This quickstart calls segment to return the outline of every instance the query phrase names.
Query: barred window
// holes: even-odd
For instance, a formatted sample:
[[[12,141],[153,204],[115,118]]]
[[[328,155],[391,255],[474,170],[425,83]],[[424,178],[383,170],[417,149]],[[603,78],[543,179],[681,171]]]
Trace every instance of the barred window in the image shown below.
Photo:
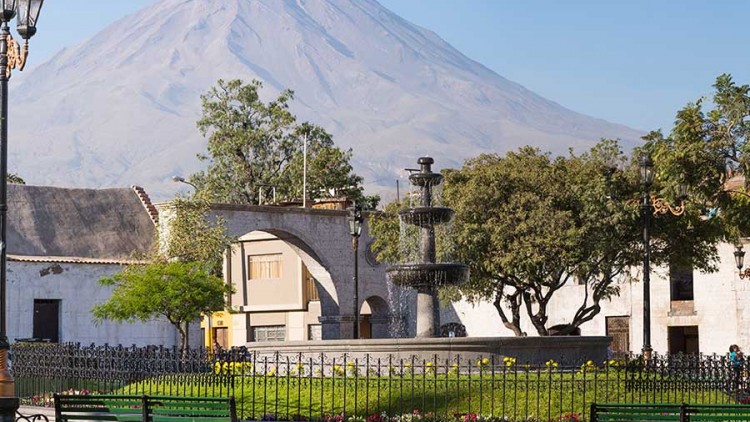
[[[252,328],[253,337],[253,341],[257,342],[274,341],[285,341],[285,326],[281,325],[277,326],[257,326]]]
[[[309,324],[308,327],[308,340],[322,340],[322,325],[320,324]]]
[[[282,254],[269,254],[265,255],[252,255],[248,256],[248,279],[252,280],[267,279],[278,279],[282,277],[283,258]]]
[[[670,284],[670,296],[672,301],[690,301],[694,300],[694,286],[693,269],[691,265],[679,264],[675,262],[670,262],[669,270]]]

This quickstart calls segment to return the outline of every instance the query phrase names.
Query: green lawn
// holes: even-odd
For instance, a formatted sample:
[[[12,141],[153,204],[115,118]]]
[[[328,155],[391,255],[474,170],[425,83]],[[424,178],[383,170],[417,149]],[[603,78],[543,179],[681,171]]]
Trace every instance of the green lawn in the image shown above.
[[[691,380],[684,377],[632,374],[620,369],[577,371],[514,370],[468,375],[428,372],[384,375],[341,374],[337,376],[281,375],[227,376],[223,383],[209,382],[203,378],[188,376],[167,376],[129,385],[120,393],[175,394],[197,396],[236,396],[238,412],[245,419],[262,417],[271,414],[281,419],[294,419],[299,415],[307,419],[316,419],[339,414],[363,416],[384,412],[390,415],[411,414],[416,408],[421,415],[428,414],[441,419],[453,419],[456,415],[469,414],[506,416],[513,420],[557,420],[567,412],[586,416],[591,402],[670,403],[728,403],[733,399],[721,391],[722,380]]]

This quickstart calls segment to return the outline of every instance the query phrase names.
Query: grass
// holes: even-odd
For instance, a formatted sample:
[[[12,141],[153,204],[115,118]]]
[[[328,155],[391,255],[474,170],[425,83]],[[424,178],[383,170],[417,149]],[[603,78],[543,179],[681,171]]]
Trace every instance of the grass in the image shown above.
[[[494,372],[485,371],[473,374],[443,373],[427,370],[419,373],[405,372],[398,374],[361,374],[343,370],[325,377],[318,374],[299,374],[279,375],[274,373],[227,374],[219,383],[198,375],[190,376],[168,375],[133,384],[117,392],[198,396],[235,396],[239,413],[244,419],[270,417],[282,419],[325,419],[327,415],[354,415],[362,417],[384,412],[390,415],[411,414],[416,408],[421,416],[427,414],[440,419],[453,419],[458,415],[471,414],[505,416],[515,420],[558,420],[565,414],[587,415],[591,402],[666,403],[727,403],[733,400],[721,390],[724,380],[690,380],[683,376],[666,376],[640,373],[630,374],[622,369],[589,367],[574,371],[512,368]]]

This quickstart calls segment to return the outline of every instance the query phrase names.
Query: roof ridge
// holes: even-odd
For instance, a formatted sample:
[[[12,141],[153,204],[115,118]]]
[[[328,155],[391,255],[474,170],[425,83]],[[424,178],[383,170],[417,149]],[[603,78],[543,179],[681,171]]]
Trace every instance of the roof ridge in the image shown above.
[[[139,199],[147,211],[153,223],[157,225],[159,221],[159,214],[157,209],[152,203],[149,197],[144,188],[136,185],[132,185],[131,187],[136,193]]]
[[[26,255],[8,254],[7,257],[9,261],[39,263],[68,263],[118,265],[142,265],[148,262],[147,261],[136,259],[100,258],[80,257],[58,256],[40,256]]]

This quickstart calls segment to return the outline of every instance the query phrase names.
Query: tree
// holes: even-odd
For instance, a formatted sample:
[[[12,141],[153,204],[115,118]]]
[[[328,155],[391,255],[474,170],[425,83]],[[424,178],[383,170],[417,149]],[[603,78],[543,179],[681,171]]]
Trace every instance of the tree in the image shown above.
[[[705,236],[701,248],[709,251],[698,255],[707,257],[706,263],[716,262],[716,245],[719,240],[738,241],[739,237],[750,236],[750,201],[747,176],[750,169],[750,145],[747,140],[750,133],[750,85],[736,85],[729,74],[723,74],[716,79],[712,101],[713,108],[706,111],[702,100],[690,103],[677,112],[675,124],[667,137],[659,131],[653,131],[645,139],[649,140],[643,148],[652,154],[657,172],[657,179],[662,181],[659,193],[669,195],[677,183],[684,182],[690,186],[689,207],[683,222],[693,227],[700,227],[711,236]]]
[[[188,323],[200,318],[202,313],[210,313],[224,309],[226,295],[232,294],[232,286],[224,283],[220,275],[223,255],[234,239],[227,234],[222,220],[209,220],[209,204],[198,199],[189,200],[177,197],[171,204],[168,229],[163,245],[158,238],[150,255],[143,258],[148,262],[143,265],[130,265],[114,275],[102,277],[99,281],[102,286],[114,286],[113,295],[106,301],[94,307],[92,311],[95,322],[107,319],[119,321],[147,321],[163,315],[180,333],[180,346],[184,352],[188,344]]]
[[[259,92],[263,84],[255,79],[247,85],[240,80],[224,81],[219,79],[218,84],[202,97],[203,114],[197,125],[202,134],[208,137],[208,153],[199,155],[200,160],[208,162],[208,170],[191,175],[191,180],[197,187],[198,194],[208,201],[242,204],[259,204],[260,191],[265,191],[268,198],[274,188],[277,196],[285,200],[302,199],[304,148],[305,140],[307,144],[307,191],[316,194],[322,191],[336,190],[365,203],[361,188],[362,178],[353,173],[350,162],[351,150],[344,151],[335,146],[330,135],[324,129],[307,122],[298,124],[295,117],[289,110],[289,104],[293,98],[293,91],[283,90],[276,99],[266,103],[261,100]]]
[[[454,226],[459,258],[471,266],[471,282],[461,289],[470,299],[486,299],[491,300],[505,326],[518,335],[523,335],[521,328],[521,312],[525,312],[539,335],[548,335],[548,307],[556,292],[566,285],[577,283],[583,286],[584,293],[579,302],[568,304],[572,312],[569,323],[561,334],[567,334],[599,314],[601,301],[619,293],[615,280],[640,258],[636,249],[640,231],[637,203],[610,200],[613,195],[630,198],[634,189],[634,172],[625,166],[626,160],[615,142],[603,142],[585,155],[553,158],[529,147],[502,157],[495,155],[484,155],[470,161],[460,170],[447,172],[443,199],[457,211]]]
[[[175,261],[155,261],[145,265],[132,265],[113,275],[104,277],[98,281],[105,286],[114,286],[113,294],[108,300],[95,306],[92,311],[95,321],[101,321],[107,319],[119,321],[148,321],[160,316],[165,317],[179,332],[181,341],[180,346],[183,351],[187,350],[188,340],[188,323],[200,318],[202,313],[208,313],[224,309],[225,295],[231,294],[231,287],[223,282],[221,278],[211,274],[202,263]]]
[[[169,208],[172,215],[169,219],[166,241],[163,245],[157,243],[157,247],[163,247],[161,251],[154,251],[152,259],[161,260],[170,259],[183,261],[203,263],[213,274],[220,275],[222,267],[222,258],[235,239],[227,234],[223,219],[211,220],[209,216],[210,204],[198,197],[196,198],[177,198],[172,201]]]

